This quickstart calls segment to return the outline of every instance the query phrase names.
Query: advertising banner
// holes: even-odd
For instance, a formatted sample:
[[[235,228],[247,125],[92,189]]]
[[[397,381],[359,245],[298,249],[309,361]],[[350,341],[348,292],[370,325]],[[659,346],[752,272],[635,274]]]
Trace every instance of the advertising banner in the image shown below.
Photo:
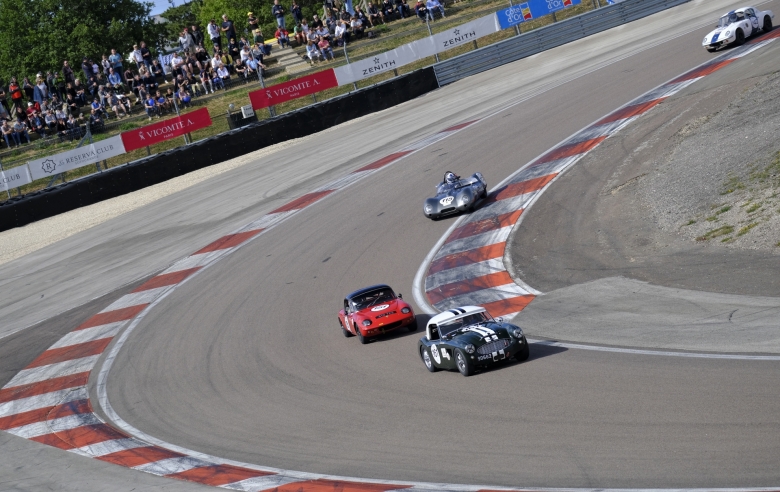
[[[495,14],[491,14],[441,32],[437,33],[432,36],[437,53],[468,43],[485,36],[500,31],[501,27],[498,22]]]
[[[0,190],[7,191],[13,188],[16,188],[30,183],[32,180],[28,167],[25,165],[20,166],[3,171],[0,171]]]
[[[303,77],[248,93],[253,108],[257,110],[305,96],[330,88],[337,87],[338,85],[334,71],[331,69]]]
[[[165,120],[130,131],[121,134],[121,139],[124,144],[124,148],[127,152],[165,141],[177,137],[182,136],[193,131],[210,126],[212,122],[207,108],[201,108],[201,109],[190,112],[177,117]]]
[[[497,12],[499,22],[502,29],[506,29],[522,22],[538,18],[551,13],[571,6],[580,4],[582,0],[530,0],[520,3],[509,8]]]
[[[404,65],[417,61],[420,57],[414,43],[410,43],[366,59],[335,68],[334,71],[339,85],[343,85],[386,72],[391,71]]]
[[[29,161],[30,174],[34,180],[50,177],[74,169],[98,162],[108,158],[120,155],[126,152],[121,136],[117,135],[95,143],[58,154],[40,159]]]

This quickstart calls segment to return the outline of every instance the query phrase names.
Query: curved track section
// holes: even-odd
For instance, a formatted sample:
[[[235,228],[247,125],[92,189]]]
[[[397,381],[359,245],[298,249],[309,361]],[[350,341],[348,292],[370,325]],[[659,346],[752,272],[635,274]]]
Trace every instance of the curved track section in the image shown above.
[[[624,354],[599,354],[539,346],[531,362],[468,379],[452,374],[428,375],[409,349],[413,340],[401,335],[360,348],[339,336],[335,316],[338,295],[370,282],[387,281],[403,291],[430,246],[445,232],[448,223],[430,224],[420,216],[418,200],[444,169],[482,164],[487,180],[498,181],[564,136],[614,108],[616,93],[626,100],[653,86],[647,67],[665,57],[652,51],[579,81],[577,89],[597,95],[596,87],[606,92],[586,101],[562,87],[492,116],[493,125],[470,125],[459,128],[462,138],[443,140],[430,147],[411,147],[403,166],[379,170],[393,159],[363,167],[337,183],[321,188],[196,252],[103,310],[41,355],[0,392],[5,429],[40,442],[147,472],[219,486],[250,490],[394,490],[399,489],[474,490],[480,487],[422,484],[418,481],[598,487],[655,486],[760,486],[776,481],[777,421],[772,371],[741,361],[663,361]],[[114,405],[105,409],[137,430],[130,435],[110,427],[91,408],[95,390]],[[86,377],[110,344],[114,344],[96,388],[87,393]],[[701,52],[682,52],[676,64],[691,66]],[[389,478],[402,481],[365,480],[349,485],[342,476]],[[506,145],[519,135],[528,136],[527,150]],[[133,328],[121,335],[122,346],[111,340],[133,318]],[[630,67],[638,71],[616,83],[615,76]],[[761,429],[745,429],[742,422],[763,421]],[[311,474],[280,472],[283,468],[311,470]],[[370,172],[373,176],[358,184],[355,175]],[[555,104],[566,110],[552,115],[547,109]],[[273,225],[285,234],[262,234]],[[221,257],[220,268],[203,268]],[[263,463],[276,468],[262,468],[244,463]]]

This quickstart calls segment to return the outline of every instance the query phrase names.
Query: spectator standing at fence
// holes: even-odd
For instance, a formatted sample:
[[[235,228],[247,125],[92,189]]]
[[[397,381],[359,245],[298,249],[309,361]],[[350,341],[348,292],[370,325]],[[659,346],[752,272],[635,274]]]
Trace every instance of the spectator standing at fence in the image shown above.
[[[111,49],[111,55],[107,58],[111,64],[111,66],[116,72],[120,74],[124,71],[123,66],[123,62],[121,54],[118,53],[116,49]]]
[[[232,38],[235,39],[236,35],[235,27],[233,21],[229,20],[227,14],[223,14],[222,18],[223,20],[221,27],[221,31],[225,34],[225,36],[228,41]],[[222,45],[220,41],[219,45],[221,50]]]
[[[211,19],[207,26],[207,32],[211,41],[211,45],[217,45],[221,48],[221,31],[219,26],[217,26],[215,19]]]
[[[303,18],[302,8],[301,7],[296,0],[293,0],[290,11],[296,24],[301,22]]]
[[[442,18],[446,18],[443,6],[439,0],[427,0],[426,5],[430,13],[432,21],[434,19],[434,15],[437,11],[441,14]]]
[[[274,4],[271,11],[276,20],[278,28],[282,28],[286,27],[285,24],[285,11],[284,7],[280,4],[279,0],[274,0]]]

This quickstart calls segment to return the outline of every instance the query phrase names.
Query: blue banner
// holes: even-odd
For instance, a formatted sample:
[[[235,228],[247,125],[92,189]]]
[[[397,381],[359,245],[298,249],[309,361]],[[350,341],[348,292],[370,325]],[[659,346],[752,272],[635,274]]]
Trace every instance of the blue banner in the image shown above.
[[[520,3],[510,8],[503,10],[497,12],[498,17],[501,28],[504,29],[529,20],[535,19],[559,10],[575,5],[580,4],[582,0],[528,0],[528,1]]]

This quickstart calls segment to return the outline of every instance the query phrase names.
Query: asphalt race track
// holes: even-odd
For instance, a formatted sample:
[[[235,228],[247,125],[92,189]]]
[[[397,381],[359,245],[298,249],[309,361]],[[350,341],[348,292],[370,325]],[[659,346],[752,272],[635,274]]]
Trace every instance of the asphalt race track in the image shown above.
[[[577,70],[563,62],[556,71],[546,56],[575,57],[567,46],[463,81],[378,116],[406,128],[421,109],[427,118],[443,98],[483,97],[460,115],[451,101],[447,120],[360,153],[364,138],[355,127],[314,142],[345,159],[322,171],[325,181],[400,148],[411,141],[475,117],[492,116],[406,158],[299,213],[173,291],[137,325],[114,362],[108,381],[108,399],[122,418],[144,432],[173,444],[217,456],[272,467],[352,477],[524,487],[662,488],[767,487],[780,485],[780,362],[678,358],[532,346],[530,360],[465,378],[456,373],[428,373],[414,350],[419,333],[404,333],[363,346],[341,335],[336,317],[343,294],[369,284],[387,282],[411,302],[414,273],[454,219],[431,222],[422,216],[422,202],[447,169],[466,174],[480,170],[492,186],[563,139],[639,95],[712,57],[699,44],[725,3],[697,1],[635,24],[658,31],[661,19],[676,24],[676,33],[654,43],[633,47],[629,25],[595,37],[579,46]],[[55,335],[102,308],[93,302],[58,322],[53,320],[13,335],[20,365],[45,349]],[[192,203],[198,190],[199,210],[222,207],[231,182],[246,178],[233,172],[206,196],[198,187],[170,196],[170,202]],[[198,234],[178,231],[180,218],[166,217],[179,245],[163,247],[169,256],[182,247],[187,254],[207,243],[205,229],[228,226],[204,220],[197,224]],[[276,201],[253,203],[251,216],[231,208],[228,222],[243,224]],[[499,98],[479,94],[499,75],[509,82]],[[540,82],[525,92],[511,81],[531,76],[539,65]],[[116,231],[122,223],[117,219],[80,234],[92,238],[103,230]],[[717,4],[705,27],[692,11]],[[603,51],[613,44],[627,56],[603,58]],[[141,233],[127,239],[144,254]],[[131,213],[136,219],[155,209],[149,205]],[[316,187],[317,178],[309,178],[299,195]],[[56,257],[57,243],[37,254]],[[780,0],[761,5],[780,13]],[[20,341],[34,335],[35,342],[23,350]],[[3,365],[3,383],[14,374]],[[110,291],[79,294],[87,299]],[[167,242],[158,234],[153,237],[158,246]],[[313,149],[289,150],[310,156]]]

